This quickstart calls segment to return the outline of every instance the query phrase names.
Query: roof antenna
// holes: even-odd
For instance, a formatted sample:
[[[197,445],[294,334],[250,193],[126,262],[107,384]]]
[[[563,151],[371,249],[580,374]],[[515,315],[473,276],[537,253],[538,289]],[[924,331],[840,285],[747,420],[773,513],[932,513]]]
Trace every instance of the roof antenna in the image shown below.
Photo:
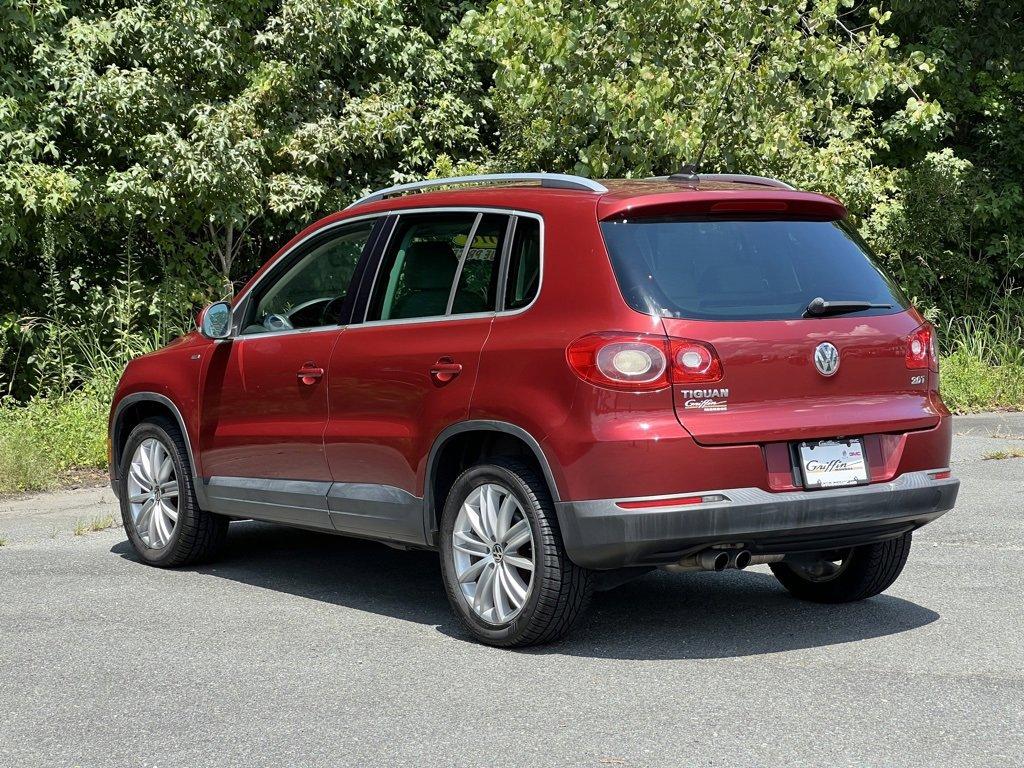
[[[702,164],[704,156],[712,134],[706,130],[703,134],[702,142],[696,160],[692,163],[685,163],[677,173],[669,176],[669,180],[689,183],[695,186],[699,181],[699,169]],[[713,118],[713,124],[717,124],[718,118],[724,105],[728,98],[737,71],[735,68],[731,75]]]
[[[685,163],[678,172],[667,177],[670,181],[683,182],[696,186],[699,181],[698,171],[697,173],[698,165],[695,163]]]

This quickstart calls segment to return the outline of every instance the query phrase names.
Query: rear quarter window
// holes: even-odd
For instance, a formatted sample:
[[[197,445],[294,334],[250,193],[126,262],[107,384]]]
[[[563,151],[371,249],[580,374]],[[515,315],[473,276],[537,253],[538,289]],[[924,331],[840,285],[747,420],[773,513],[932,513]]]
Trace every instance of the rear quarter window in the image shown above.
[[[892,305],[889,309],[877,308],[851,313],[859,317],[903,312],[908,303],[896,285],[881,271],[867,247],[847,224],[833,221],[687,219],[683,218],[603,222],[601,228],[617,280],[626,302],[639,312],[672,317],[712,320],[794,319],[802,317],[807,305],[818,296],[829,301],[860,301]]]

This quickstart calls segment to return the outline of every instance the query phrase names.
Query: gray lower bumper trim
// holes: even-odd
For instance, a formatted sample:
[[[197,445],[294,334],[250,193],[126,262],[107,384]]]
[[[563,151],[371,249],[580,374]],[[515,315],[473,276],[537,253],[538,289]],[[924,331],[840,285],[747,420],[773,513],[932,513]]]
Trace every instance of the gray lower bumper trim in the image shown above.
[[[598,569],[673,562],[684,552],[716,544],[743,545],[756,552],[785,552],[816,547],[827,548],[830,543],[866,541],[911,530],[934,519],[954,506],[959,486],[958,479],[934,480],[930,475],[936,471],[906,473],[889,482],[838,489],[773,493],[756,488],[713,490],[682,494],[686,496],[723,496],[725,500],[688,506],[623,509],[612,499],[555,503],[563,539],[570,558],[580,566]]]

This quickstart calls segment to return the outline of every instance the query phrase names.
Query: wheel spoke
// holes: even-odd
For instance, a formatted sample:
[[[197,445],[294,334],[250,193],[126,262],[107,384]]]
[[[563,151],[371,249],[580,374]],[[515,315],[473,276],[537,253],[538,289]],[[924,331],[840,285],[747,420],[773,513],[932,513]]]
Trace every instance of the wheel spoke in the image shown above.
[[[492,584],[495,577],[496,568],[492,562],[488,562],[480,578],[478,579],[473,604],[474,609],[479,615],[484,616],[492,607],[491,602],[493,599]]]
[[[146,502],[151,496],[150,492],[145,492],[138,494],[130,496],[129,499],[130,503],[137,504],[141,504]]]
[[[463,511],[473,531],[480,541],[487,541],[488,537],[483,524],[479,510],[474,508],[468,499],[463,506]]]
[[[455,531],[454,536],[453,545],[456,550],[460,551],[472,556],[483,556],[488,554],[489,550],[488,545],[471,534],[471,532]]]
[[[502,543],[506,551],[515,552],[524,544],[530,541],[531,537],[530,525],[528,520],[522,519],[510,528],[507,532]]]
[[[179,491],[177,480],[170,480],[160,485],[161,495],[165,498],[177,498]]]
[[[161,501],[161,509],[164,515],[172,524],[176,522],[178,518],[178,510],[165,501]]]
[[[159,521],[162,517],[155,503],[154,504],[148,519],[149,524],[148,528],[150,540],[151,547],[161,547],[163,543],[160,532]]]
[[[162,544],[166,543],[170,538],[172,526],[168,526],[169,518],[166,506],[161,503],[155,515],[156,520],[159,533]]]
[[[148,442],[149,448],[146,457],[146,461],[145,470],[152,483],[158,479],[159,465],[158,452],[160,448],[158,441],[152,440]]]
[[[496,541],[497,511],[497,502],[494,487],[490,485],[483,486],[481,497],[481,514],[485,531],[489,540]]]
[[[133,461],[130,470],[130,477],[142,488],[148,491],[152,489],[153,485],[149,478],[145,474],[141,463]]]
[[[507,601],[502,577],[503,571],[500,565],[496,565],[494,569],[494,576],[491,581],[492,593],[492,599],[494,606],[494,617],[499,623],[505,621],[505,617],[512,611],[506,610]]]
[[[484,569],[491,561],[485,558],[483,558],[471,565],[458,575],[458,579],[460,583],[469,583],[477,580]]]
[[[514,513],[518,510],[518,504],[514,496],[510,493],[503,499],[497,512],[495,529],[496,539],[501,542],[509,530]]]
[[[511,565],[506,561],[502,566],[501,576],[506,593],[516,609],[522,606],[525,601],[527,593],[527,586],[520,578]]]
[[[141,534],[144,529],[148,529],[150,518],[156,505],[155,498],[147,498],[147,501],[142,506],[135,520],[136,530]]]
[[[534,569],[534,564],[530,559],[516,555],[510,555],[506,554],[503,559],[510,567],[514,566],[515,567],[532,572]]]
[[[160,466],[158,474],[159,483],[166,484],[171,476],[173,469],[173,461],[169,455],[165,457]]]

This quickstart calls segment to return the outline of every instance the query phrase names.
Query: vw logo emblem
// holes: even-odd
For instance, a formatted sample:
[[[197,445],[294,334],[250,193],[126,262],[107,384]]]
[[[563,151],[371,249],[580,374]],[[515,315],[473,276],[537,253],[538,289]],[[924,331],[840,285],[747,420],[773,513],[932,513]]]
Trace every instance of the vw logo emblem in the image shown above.
[[[835,374],[839,368],[840,360],[839,352],[835,346],[828,342],[823,342],[816,347],[813,358],[816,367],[819,373],[824,376],[829,377]]]

